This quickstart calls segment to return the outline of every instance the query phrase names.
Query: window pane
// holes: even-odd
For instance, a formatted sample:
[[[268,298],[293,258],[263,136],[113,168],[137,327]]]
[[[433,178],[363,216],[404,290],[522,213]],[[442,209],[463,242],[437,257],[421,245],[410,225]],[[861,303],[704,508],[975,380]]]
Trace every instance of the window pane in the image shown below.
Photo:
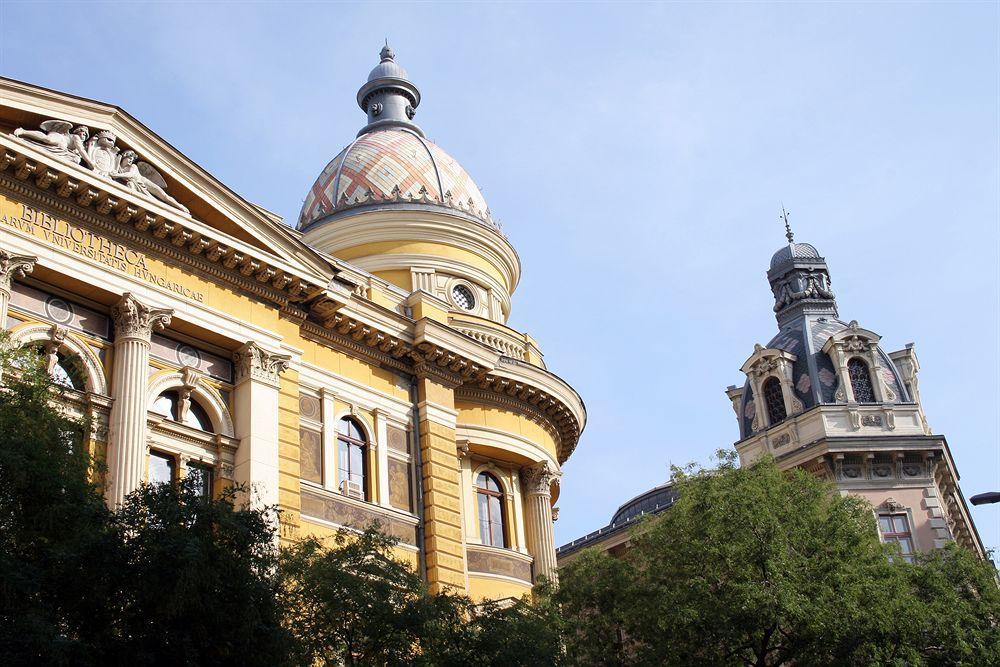
[[[910,539],[906,538],[898,539],[901,551],[904,555],[912,553],[912,544]]]
[[[502,523],[494,523],[492,526],[492,546],[503,547],[505,546],[503,531]]]
[[[363,448],[353,444],[349,446],[350,456],[349,464],[352,475],[356,474],[359,475],[363,474],[364,466],[363,457],[364,459],[364,452]]]
[[[204,408],[195,401],[191,400],[183,423],[188,426],[208,432],[214,432],[211,420]]]
[[[349,464],[349,444],[343,441],[338,441],[338,468],[342,475],[340,479],[346,479],[346,475],[348,474],[350,469]]]
[[[874,392],[868,367],[864,361],[855,357],[848,361],[848,373],[854,395],[856,402],[863,403],[875,403]]]
[[[893,517],[895,532],[900,533],[904,533],[909,532],[907,522],[905,516],[895,516]]]
[[[193,481],[194,487],[200,496],[204,498],[210,498],[212,493],[212,484],[213,472],[210,468],[199,465],[188,465],[187,477]]]
[[[786,413],[781,385],[777,378],[771,377],[763,384],[763,393],[768,414],[769,421],[771,425],[777,424],[786,418]]]
[[[879,518],[879,527],[883,535],[892,532],[892,523],[891,518],[887,516],[881,515]]]
[[[485,544],[491,544],[491,537],[489,527],[489,519],[488,496],[481,494],[477,494],[478,500],[478,513],[480,528],[480,533],[481,541]]]
[[[176,412],[176,393],[172,392],[165,392],[157,397],[150,408],[152,411],[169,419],[174,419]]]
[[[155,484],[172,483],[174,479],[174,469],[175,465],[173,457],[155,452],[151,452],[149,459],[149,484]]]

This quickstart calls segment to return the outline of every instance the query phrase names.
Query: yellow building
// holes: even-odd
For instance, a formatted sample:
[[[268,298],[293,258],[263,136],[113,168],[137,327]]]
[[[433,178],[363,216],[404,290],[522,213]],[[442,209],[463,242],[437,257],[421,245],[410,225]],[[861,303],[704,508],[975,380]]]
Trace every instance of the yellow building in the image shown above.
[[[93,416],[92,449],[108,462],[104,490],[113,505],[143,482],[196,476],[207,494],[237,482],[250,485],[253,502],[281,508],[280,540],[380,522],[400,540],[398,551],[423,572],[433,590],[451,588],[482,599],[524,595],[539,575],[555,576],[552,518],[561,466],[576,446],[587,416],[580,396],[547,368],[536,340],[505,325],[521,269],[515,249],[494,222],[478,187],[456,161],[425,137],[413,120],[421,95],[387,47],[356,98],[369,122],[313,183],[295,229],[261,206],[245,201],[124,111],[110,105],[0,78],[0,321],[16,341],[48,355],[53,376],[68,387],[74,410]]]

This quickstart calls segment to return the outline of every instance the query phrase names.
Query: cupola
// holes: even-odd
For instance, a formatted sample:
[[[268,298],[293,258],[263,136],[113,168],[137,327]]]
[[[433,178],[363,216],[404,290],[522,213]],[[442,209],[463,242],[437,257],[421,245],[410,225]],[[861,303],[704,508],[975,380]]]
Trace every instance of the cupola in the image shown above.
[[[520,278],[520,262],[515,250],[500,230],[477,184],[457,161],[428,138],[414,120],[421,98],[420,92],[387,44],[381,51],[379,61],[357,93],[357,102],[368,118],[356,137],[328,163],[307,193],[298,222],[305,243],[354,264],[410,292],[420,290],[436,298],[441,308],[505,323],[510,310],[510,300]]]

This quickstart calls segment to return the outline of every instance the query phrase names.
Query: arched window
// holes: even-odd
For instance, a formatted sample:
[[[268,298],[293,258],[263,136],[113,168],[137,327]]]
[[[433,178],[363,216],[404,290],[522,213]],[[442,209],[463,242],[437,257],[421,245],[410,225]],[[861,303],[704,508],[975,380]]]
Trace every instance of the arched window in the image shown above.
[[[212,422],[206,410],[195,400],[188,398],[185,410],[180,392],[173,390],[169,390],[160,394],[153,403],[150,409],[155,413],[193,428],[208,432],[214,432]]]
[[[876,403],[870,372],[867,365],[861,358],[855,357],[847,361],[848,373],[855,400],[857,403]]]
[[[53,345],[38,344],[33,347],[37,354],[41,357],[53,382],[66,388],[81,391],[87,391],[87,373],[82,360],[76,353],[67,353],[57,348]]]
[[[785,407],[782,388],[779,380],[772,376],[766,380],[763,386],[762,391],[765,402],[770,426],[776,424],[784,420],[787,415]]]
[[[482,544],[499,547],[506,547],[507,545],[504,523],[504,495],[496,478],[488,473],[483,472],[478,475],[476,483],[478,514]]]
[[[345,495],[367,501],[367,486],[366,482],[367,472],[367,441],[362,430],[356,421],[348,417],[343,417],[338,424],[338,489]]]

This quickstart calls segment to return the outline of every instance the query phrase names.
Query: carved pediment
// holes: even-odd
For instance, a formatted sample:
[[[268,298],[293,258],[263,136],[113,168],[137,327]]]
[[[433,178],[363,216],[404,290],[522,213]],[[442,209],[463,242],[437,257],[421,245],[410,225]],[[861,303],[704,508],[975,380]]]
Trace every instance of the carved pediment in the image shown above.
[[[286,282],[298,278],[326,284],[336,270],[318,254],[303,244],[276,215],[243,199],[120,108],[55,92],[0,77],[0,165],[3,171],[44,190],[48,190],[124,223],[131,223],[140,231],[159,229],[161,238],[179,247],[189,247],[192,254],[207,254],[220,247],[241,270],[265,282],[274,277],[287,276]]]

